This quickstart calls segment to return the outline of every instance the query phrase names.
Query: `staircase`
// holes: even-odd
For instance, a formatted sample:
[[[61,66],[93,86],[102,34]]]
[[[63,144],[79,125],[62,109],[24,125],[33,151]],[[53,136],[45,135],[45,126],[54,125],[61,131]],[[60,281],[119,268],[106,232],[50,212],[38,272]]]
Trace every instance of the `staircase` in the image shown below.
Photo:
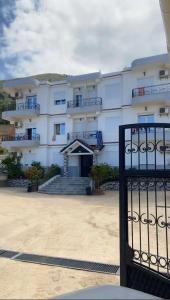
[[[86,193],[86,189],[90,184],[90,178],[78,177],[55,177],[38,188],[40,193],[64,195],[85,195]]]

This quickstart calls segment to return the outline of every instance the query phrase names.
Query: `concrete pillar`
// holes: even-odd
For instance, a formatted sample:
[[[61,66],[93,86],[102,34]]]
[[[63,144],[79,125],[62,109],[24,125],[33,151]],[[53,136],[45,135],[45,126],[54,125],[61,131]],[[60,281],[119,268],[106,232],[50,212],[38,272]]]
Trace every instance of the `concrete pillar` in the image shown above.
[[[95,152],[93,155],[93,165],[97,165],[97,154]]]
[[[69,158],[68,154],[64,154],[64,177],[68,177],[69,176],[68,171]]]

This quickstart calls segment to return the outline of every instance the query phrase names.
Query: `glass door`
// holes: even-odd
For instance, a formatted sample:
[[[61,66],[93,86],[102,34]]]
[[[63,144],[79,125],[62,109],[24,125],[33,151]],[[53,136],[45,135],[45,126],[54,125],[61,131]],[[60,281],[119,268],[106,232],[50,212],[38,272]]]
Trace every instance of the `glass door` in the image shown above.
[[[35,96],[28,96],[27,99],[26,103],[27,101],[27,105],[28,109],[32,109],[36,107],[37,101],[37,97]]]

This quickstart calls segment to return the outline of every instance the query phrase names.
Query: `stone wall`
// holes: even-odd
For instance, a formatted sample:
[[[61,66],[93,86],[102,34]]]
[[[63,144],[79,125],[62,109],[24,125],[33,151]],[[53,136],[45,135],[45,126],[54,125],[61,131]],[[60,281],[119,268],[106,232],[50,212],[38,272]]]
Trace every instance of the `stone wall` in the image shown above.
[[[131,191],[131,190],[136,191],[155,191],[155,187],[157,191],[162,191],[167,190],[165,191],[170,191],[170,179],[167,178],[161,179],[162,178],[158,179],[157,177],[156,181],[154,178],[139,178],[139,180],[135,180],[135,179],[131,182],[129,179],[128,186],[128,190]],[[111,182],[108,182],[100,186],[103,191],[111,190],[115,191],[119,191],[119,181],[115,181]]]
[[[112,182],[108,182],[102,185],[101,188],[103,191],[111,190],[115,191],[119,191],[119,182],[118,181],[114,181]]]
[[[11,187],[20,187],[27,188],[29,181],[26,179],[10,179],[12,180],[8,180],[8,186]]]

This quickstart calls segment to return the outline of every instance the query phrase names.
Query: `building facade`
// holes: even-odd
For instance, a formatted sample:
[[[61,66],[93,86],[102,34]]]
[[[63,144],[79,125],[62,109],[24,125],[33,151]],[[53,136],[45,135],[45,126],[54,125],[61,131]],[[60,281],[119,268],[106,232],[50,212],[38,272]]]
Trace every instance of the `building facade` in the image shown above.
[[[40,161],[43,166],[49,166],[52,164],[57,164],[61,166],[65,175],[70,176],[80,176],[84,177],[88,176],[90,168],[93,164],[107,163],[113,166],[118,166],[119,162],[119,126],[124,124],[139,123],[170,122],[170,66],[168,55],[166,54],[136,60],[132,62],[131,68],[127,68],[120,72],[116,72],[107,74],[95,73],[76,76],[69,76],[63,81],[51,82],[44,82],[29,78],[10,80],[6,81],[3,88],[9,93],[17,98],[15,106],[4,111],[2,117],[6,120],[15,125],[16,131],[15,137],[5,136],[2,142],[3,147],[7,148],[13,152],[17,152],[21,157],[22,162],[24,166],[29,166],[32,161]],[[170,156],[166,155],[167,162],[170,166]]]

